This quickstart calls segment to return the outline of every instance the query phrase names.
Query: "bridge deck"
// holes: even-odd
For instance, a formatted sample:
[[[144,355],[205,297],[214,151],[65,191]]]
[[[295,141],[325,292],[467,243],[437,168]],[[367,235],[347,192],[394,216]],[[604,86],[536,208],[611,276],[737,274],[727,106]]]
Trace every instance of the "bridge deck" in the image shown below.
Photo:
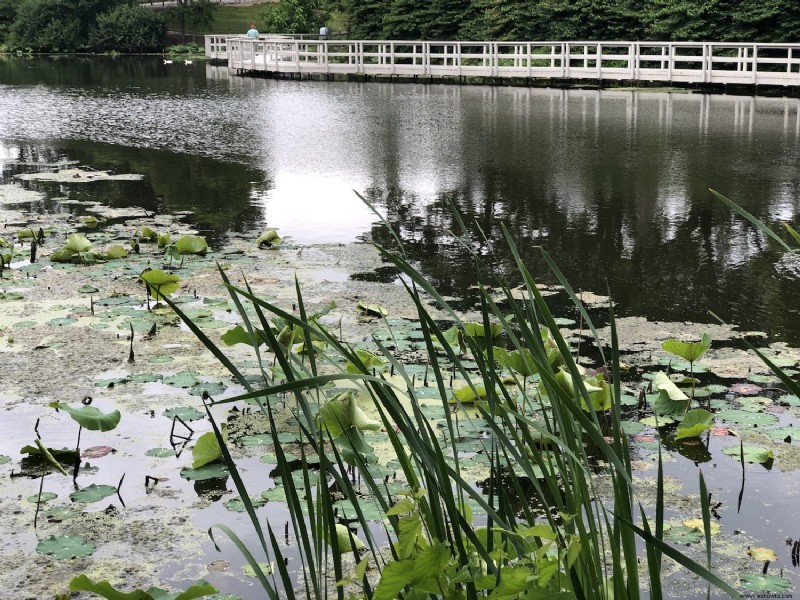
[[[240,72],[257,71],[278,73],[325,74],[514,78],[547,78],[644,81],[657,82],[800,86],[800,44],[628,42],[459,42],[312,40],[284,38],[264,38],[256,40],[238,37],[206,36],[206,55],[210,58],[225,58],[230,68]]]

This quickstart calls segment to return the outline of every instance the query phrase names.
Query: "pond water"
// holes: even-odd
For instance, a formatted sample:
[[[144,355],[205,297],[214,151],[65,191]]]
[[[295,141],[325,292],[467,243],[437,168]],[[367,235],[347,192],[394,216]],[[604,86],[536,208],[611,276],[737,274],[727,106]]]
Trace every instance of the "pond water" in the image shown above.
[[[55,201],[100,202],[115,208],[142,207],[147,214],[192,211],[191,222],[214,246],[235,235],[274,227],[293,244],[343,244],[370,239],[389,246],[393,240],[353,191],[373,201],[405,243],[409,255],[442,292],[472,303],[475,279],[472,258],[458,245],[449,200],[489,239],[476,250],[515,285],[513,261],[502,240],[500,223],[507,225],[535,277],[552,281],[537,247],[546,248],[575,288],[603,293],[610,287],[620,313],[668,321],[710,322],[708,309],[743,329],[765,331],[771,339],[800,345],[800,269],[773,244],[712,197],[707,188],[719,190],[771,225],[794,221],[800,199],[800,99],[651,92],[248,79],[229,75],[226,68],[202,63],[166,65],[156,56],[129,58],[0,57],[0,170],[3,184],[38,164],[63,163],[144,176],[141,180],[76,186],[49,182],[25,182],[45,195],[30,205],[33,213],[83,215],[84,204]],[[733,442],[726,436],[706,436],[700,446],[671,445],[665,472],[686,482],[686,493],[697,493],[696,467],[701,464],[716,500],[724,502],[724,526],[777,551],[794,584],[798,575],[788,570],[787,538],[796,538],[797,453],[791,439],[773,469],[749,464],[745,483],[739,463],[720,453]],[[329,289],[354,280],[339,264],[358,262],[355,257],[335,254],[315,263],[310,249],[303,255],[313,298],[323,299]],[[148,426],[150,416],[141,411],[130,419],[145,436],[125,442],[128,455],[142,457],[149,448],[165,444],[166,419]],[[15,429],[0,454],[15,454],[30,438],[30,421],[42,411],[16,407],[9,419]],[[225,516],[217,501],[193,506],[192,523],[199,528]],[[191,580],[187,565],[171,556],[159,576],[182,585]],[[226,480],[206,486],[179,481],[175,495],[224,493]],[[395,270],[368,263],[357,277],[374,282],[395,282]],[[642,475],[653,473],[654,449],[645,438],[636,445]],[[797,421],[797,403],[775,408],[775,423],[786,427]],[[132,507],[156,502],[138,483],[123,495]],[[159,383],[161,397],[195,404],[198,398]],[[68,443],[75,431],[51,418],[49,433]],[[248,597],[249,586],[223,577],[225,588]],[[250,478],[264,486],[257,459],[246,463]],[[173,465],[144,472],[178,479]],[[113,392],[140,409],[135,392],[118,391]],[[206,563],[217,557],[207,545],[198,553]],[[186,349],[180,365],[200,368]],[[98,400],[104,411],[114,406],[108,397]],[[280,509],[269,508],[276,521],[286,518]],[[682,518],[680,506],[674,506],[669,517]],[[260,274],[265,282],[278,275],[270,271]],[[221,292],[206,282],[208,294]]]
[[[215,236],[263,221],[298,242],[347,242],[368,237],[388,244],[388,235],[353,193],[354,189],[376,203],[403,238],[409,251],[444,294],[465,295],[475,279],[469,257],[455,244],[450,232],[456,228],[445,198],[450,198],[468,220],[475,220],[490,241],[481,251],[492,254],[498,272],[514,272],[499,225],[506,223],[536,277],[550,279],[537,247],[544,246],[576,288],[604,293],[609,285],[622,313],[667,320],[709,321],[708,309],[744,329],[765,331],[774,338],[800,343],[798,272],[794,263],[777,272],[777,247],[712,197],[707,188],[717,189],[771,225],[794,221],[800,197],[800,105],[799,99],[650,92],[541,89],[478,86],[278,81],[230,76],[226,68],[202,63],[164,65],[160,58],[4,58],[0,62],[0,161],[26,156],[42,160],[64,157],[97,167],[144,173],[142,185],[108,200],[118,205],[137,204],[151,210],[195,210],[200,227]]]

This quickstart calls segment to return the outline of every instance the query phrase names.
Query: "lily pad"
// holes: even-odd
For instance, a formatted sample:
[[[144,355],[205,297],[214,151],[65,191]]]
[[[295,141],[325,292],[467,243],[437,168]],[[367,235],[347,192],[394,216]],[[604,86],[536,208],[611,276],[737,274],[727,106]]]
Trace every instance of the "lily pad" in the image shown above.
[[[678,426],[674,437],[678,440],[688,438],[697,437],[703,432],[711,428],[713,424],[713,414],[702,408],[690,410]]]
[[[773,451],[758,446],[748,445],[741,447],[738,445],[723,448],[723,453],[741,461],[742,452],[744,455],[744,460],[749,463],[765,463],[774,458]]]
[[[174,357],[169,355],[156,355],[148,358],[147,361],[152,364],[163,364],[175,361],[174,360]]]
[[[75,502],[90,503],[96,502],[117,493],[117,488],[109,485],[103,485],[91,484],[91,485],[76,491],[70,494],[70,499]]]
[[[223,382],[201,382],[191,387],[189,391],[189,395],[202,396],[206,391],[211,396],[216,396],[224,392],[228,388]]]
[[[199,481],[217,478],[226,478],[229,474],[229,470],[224,464],[218,463],[210,463],[196,469],[190,468],[185,468],[180,471],[180,476],[189,480]]]
[[[146,451],[145,455],[153,457],[162,458],[169,457],[173,457],[177,454],[173,448],[153,448]]]
[[[69,520],[81,514],[81,511],[73,506],[54,506],[44,511],[43,515],[51,522],[61,522]]]
[[[171,419],[177,417],[186,422],[199,420],[204,418],[206,414],[192,407],[179,407],[175,408],[167,409],[161,414]]]
[[[179,276],[166,273],[159,269],[152,269],[143,273],[139,276],[146,284],[151,294],[157,301],[161,299],[166,295],[171,294],[179,288]]]
[[[31,503],[38,503],[43,504],[48,502],[58,497],[57,493],[49,492],[42,492],[41,496],[40,494],[29,496],[25,499]]]
[[[9,463],[10,461],[11,463],[11,457],[4,455],[0,455],[0,465]]]
[[[264,575],[269,575],[273,573],[274,567],[273,563],[257,562],[258,566]],[[247,576],[253,578],[257,577],[255,569],[249,564],[245,564],[242,568],[243,573]]]
[[[768,548],[762,547],[752,547],[748,549],[747,553],[754,559],[761,562],[766,561],[773,561],[778,560],[778,557],[774,551]]]
[[[777,423],[779,420],[777,416],[767,413],[756,413],[743,410],[733,409],[729,409],[718,412],[717,416],[727,422],[731,422],[746,425],[751,425],[760,427]]]
[[[240,497],[236,497],[223,503],[223,506],[228,510],[235,512],[245,512],[246,508],[244,503]],[[265,505],[268,500],[259,495],[250,497],[251,504],[255,507],[259,507]]]
[[[98,458],[106,456],[111,453],[115,451],[113,447],[105,445],[101,445],[97,446],[93,446],[86,449],[81,453],[81,457],[86,458]]]
[[[694,527],[680,526],[670,528],[664,532],[664,538],[678,544],[690,545],[699,543],[704,537],[703,531]]]
[[[238,443],[244,446],[248,446],[269,445],[273,443],[273,439],[271,434],[256,434],[254,435],[244,436],[238,439]]]
[[[197,378],[197,374],[191,371],[182,371],[163,379],[164,383],[171,386],[181,388],[190,388],[202,382]]]
[[[745,573],[740,576],[739,584],[744,588],[753,591],[776,593],[783,592],[791,589],[792,585],[791,581],[783,577],[776,575],[766,575],[759,573]]]
[[[194,235],[184,235],[175,242],[175,248],[182,254],[205,254],[207,251],[208,245],[206,241],[202,236]]]
[[[79,293],[98,293],[99,289],[91,285],[88,284],[81,286],[78,290]]]
[[[42,554],[48,555],[58,560],[77,558],[82,558],[93,554],[96,550],[96,546],[81,536],[77,535],[69,535],[65,536],[51,536],[39,542],[35,550]]]

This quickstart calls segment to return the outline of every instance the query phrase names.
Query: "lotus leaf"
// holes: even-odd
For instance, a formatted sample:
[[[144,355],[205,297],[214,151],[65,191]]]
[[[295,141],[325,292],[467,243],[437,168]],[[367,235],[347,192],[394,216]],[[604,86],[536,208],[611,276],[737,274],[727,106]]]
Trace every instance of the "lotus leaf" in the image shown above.
[[[226,478],[229,474],[228,468],[224,464],[218,463],[212,463],[203,466],[197,469],[185,468],[180,471],[180,476],[186,479],[198,481],[216,478]]]
[[[43,512],[43,514],[50,522],[61,522],[69,520],[81,514],[81,511],[72,506],[55,506]]]
[[[237,497],[227,501],[223,505],[226,509],[235,512],[245,512],[246,508],[244,503],[240,497]],[[264,505],[267,503],[267,499],[260,496],[251,496],[250,499],[251,504],[255,507],[259,507]]]
[[[258,562],[257,564],[263,575],[269,575],[273,573],[274,569],[274,563]],[[257,576],[256,572],[254,568],[251,564],[247,564],[242,566],[242,571],[246,576],[255,578]]]
[[[690,401],[689,397],[672,382],[666,374],[662,372],[657,372],[653,378],[653,384],[660,393],[653,406],[655,412],[659,414],[664,414],[674,416],[683,415],[688,408]]]
[[[9,463],[10,461],[11,463],[11,457],[3,455],[0,455],[0,465]]]
[[[62,317],[60,318],[52,319],[46,323],[49,325],[54,326],[65,326],[70,325],[75,323],[79,320],[74,317]]]
[[[91,485],[76,491],[70,494],[70,499],[75,502],[90,503],[96,502],[117,493],[117,488],[109,485],[103,485],[91,484]]]
[[[773,593],[778,593],[788,591],[792,586],[792,582],[788,579],[775,575],[767,575],[759,573],[746,573],[741,575],[739,581],[742,587],[749,590],[754,591]]]
[[[333,438],[337,438],[342,434],[351,430],[362,430],[380,431],[380,423],[368,418],[356,402],[354,393],[349,390],[339,394],[321,406],[317,418],[326,428]]]
[[[238,443],[244,446],[250,446],[267,445],[272,444],[272,438],[271,434],[258,434],[254,435],[244,436],[238,439]]]
[[[193,407],[177,407],[175,408],[167,409],[161,414],[171,419],[175,418],[176,416],[182,420],[188,422],[203,419],[206,415],[204,412],[200,411]]]
[[[474,388],[468,385],[465,385],[454,391],[453,394],[448,400],[449,403],[454,404],[458,403],[465,404],[471,404],[486,397],[486,389],[482,386],[474,386]]]
[[[345,525],[337,523],[335,527],[339,552],[341,554],[355,550],[357,552],[365,547],[364,543],[347,527]]]
[[[156,241],[158,237],[158,233],[148,226],[143,226],[141,232],[141,237],[148,241]]]
[[[43,504],[48,502],[58,497],[57,493],[49,492],[43,492],[39,495],[35,495],[29,496],[25,499],[29,502]]]
[[[196,235],[184,235],[176,241],[175,248],[182,254],[206,254],[208,247],[208,245],[204,237]]]
[[[257,239],[256,242],[258,246],[270,246],[281,242],[281,240],[277,233],[274,229],[268,229],[261,234]]]
[[[99,221],[96,217],[92,216],[84,216],[81,220],[87,227],[92,229],[96,227],[98,225]]]
[[[77,233],[72,233],[67,237],[64,249],[78,254],[87,252],[92,248],[92,244],[83,234]]]
[[[277,486],[261,492],[260,496],[268,501],[273,501],[286,502],[286,496],[285,489],[281,486]]]
[[[50,260],[54,262],[71,262],[76,255],[74,251],[64,248],[63,248],[49,255]]]
[[[702,333],[700,341],[690,342],[685,342],[675,339],[665,340],[662,344],[662,349],[673,354],[678,356],[691,363],[695,361],[707,351],[711,345],[711,338],[709,333]]]
[[[718,412],[716,416],[727,422],[749,425],[758,426],[770,425],[778,422],[779,420],[777,416],[767,413],[756,413],[743,410],[733,409],[729,409]]]
[[[704,536],[703,530],[692,527],[682,526],[678,526],[676,527],[670,527],[668,530],[665,526],[664,534],[664,538],[675,543],[688,545],[700,543]]]
[[[176,451],[171,448],[153,448],[146,451],[145,454],[148,456],[160,458],[170,457],[174,457],[176,455]]]
[[[538,372],[538,368],[531,352],[526,347],[519,350],[508,352],[501,348],[495,348],[493,352],[495,357],[500,364],[524,377],[528,377]]]
[[[123,258],[128,256],[128,251],[121,245],[117,244],[112,246],[105,251],[105,257],[109,259],[116,259]]]
[[[96,551],[96,546],[81,536],[75,535],[67,536],[51,536],[39,542],[35,550],[39,553],[49,555],[58,560],[77,558],[82,558],[92,554]]]
[[[463,332],[465,337],[481,338],[485,338],[485,331],[483,323],[471,322],[463,322]],[[494,323],[490,325],[490,337],[493,339],[497,338],[503,331],[502,325]]]
[[[157,244],[158,248],[164,248],[170,245],[170,239],[171,237],[169,232],[157,235]]]
[[[82,286],[78,289],[79,294],[80,293],[95,293],[99,292],[99,289],[91,285],[87,284]]]
[[[359,301],[357,305],[357,309],[361,311],[364,315],[375,317],[385,317],[389,314],[387,309],[383,307],[376,304],[369,304],[362,301]]]
[[[74,408],[65,403],[57,402],[52,402],[48,406],[67,412],[80,425],[88,430],[101,432],[113,430],[119,424],[121,417],[121,412],[115,411],[108,413],[103,413],[95,407],[91,406],[85,406],[78,408]]]
[[[368,351],[360,349],[356,349],[355,352],[368,374],[374,367],[379,369],[386,364],[386,360]],[[361,368],[351,361],[347,361],[346,370],[349,373],[360,373],[362,372]]]
[[[107,581],[93,581],[84,574],[72,579],[69,590],[74,591],[84,591],[96,594],[108,600],[193,600],[217,593],[215,588],[203,580],[199,580],[185,591],[175,594],[167,592],[159,588],[152,587],[145,591],[138,589],[129,593],[119,592]]]
[[[713,426],[713,414],[702,408],[694,409],[687,412],[684,418],[678,426],[675,436],[677,440],[688,438],[698,437],[703,432],[709,429]]]
[[[740,461],[743,453],[744,460],[749,463],[765,463],[774,458],[773,451],[758,446],[748,445],[741,446],[736,445],[723,448],[723,453],[733,457]]]
[[[231,346],[237,344],[242,344],[251,345],[251,338],[248,332],[240,325],[236,325],[236,326],[224,333],[220,338],[226,345]]]
[[[93,446],[84,450],[81,454],[81,458],[100,458],[112,453],[116,451],[113,447],[105,445],[101,445],[99,446]]]
[[[25,297],[21,294],[16,292],[0,292],[0,300],[5,301],[11,301],[23,299]]]
[[[163,382],[168,385],[181,388],[190,388],[202,382],[197,378],[197,374],[191,371],[182,371],[163,379]]]
[[[651,427],[663,427],[674,423],[675,421],[668,416],[663,414],[661,415],[648,417],[640,419],[640,423],[646,426]]]
[[[768,548],[762,547],[750,547],[747,552],[752,558],[758,561],[773,561],[778,560],[778,557],[774,551]]]
[[[171,294],[179,288],[179,276],[166,273],[159,269],[152,269],[143,273],[139,276],[146,284],[152,295],[157,301],[161,299],[166,295]]]
[[[598,373],[598,374],[590,378],[585,379],[584,382],[587,388],[592,405],[593,411],[604,411],[610,409],[612,405],[612,393],[611,386],[604,380],[603,375]],[[581,398],[581,403],[583,410],[588,411],[585,401]]]
[[[266,464],[277,465],[279,460],[275,454],[264,454],[260,459],[261,462]],[[284,458],[287,463],[294,462],[300,460],[300,457],[291,452],[284,452]]]
[[[683,521],[683,525],[687,527],[696,529],[701,532],[705,532],[704,523],[702,519],[691,519]],[[714,521],[709,522],[711,536],[712,535],[716,535],[721,529],[720,525]]]
[[[200,436],[192,450],[193,461],[192,466],[193,469],[198,469],[203,466],[218,460],[222,457],[222,451],[216,436],[215,432],[207,432]],[[224,439],[226,432],[225,423],[223,426],[222,433]]]

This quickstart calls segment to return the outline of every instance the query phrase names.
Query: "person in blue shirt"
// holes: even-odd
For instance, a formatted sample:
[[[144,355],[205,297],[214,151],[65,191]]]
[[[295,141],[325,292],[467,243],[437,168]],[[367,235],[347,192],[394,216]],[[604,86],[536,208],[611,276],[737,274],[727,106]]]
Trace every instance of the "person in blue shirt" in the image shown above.
[[[255,22],[250,24],[250,29],[247,31],[246,35],[248,38],[257,39],[259,35],[259,33],[255,26]]]

